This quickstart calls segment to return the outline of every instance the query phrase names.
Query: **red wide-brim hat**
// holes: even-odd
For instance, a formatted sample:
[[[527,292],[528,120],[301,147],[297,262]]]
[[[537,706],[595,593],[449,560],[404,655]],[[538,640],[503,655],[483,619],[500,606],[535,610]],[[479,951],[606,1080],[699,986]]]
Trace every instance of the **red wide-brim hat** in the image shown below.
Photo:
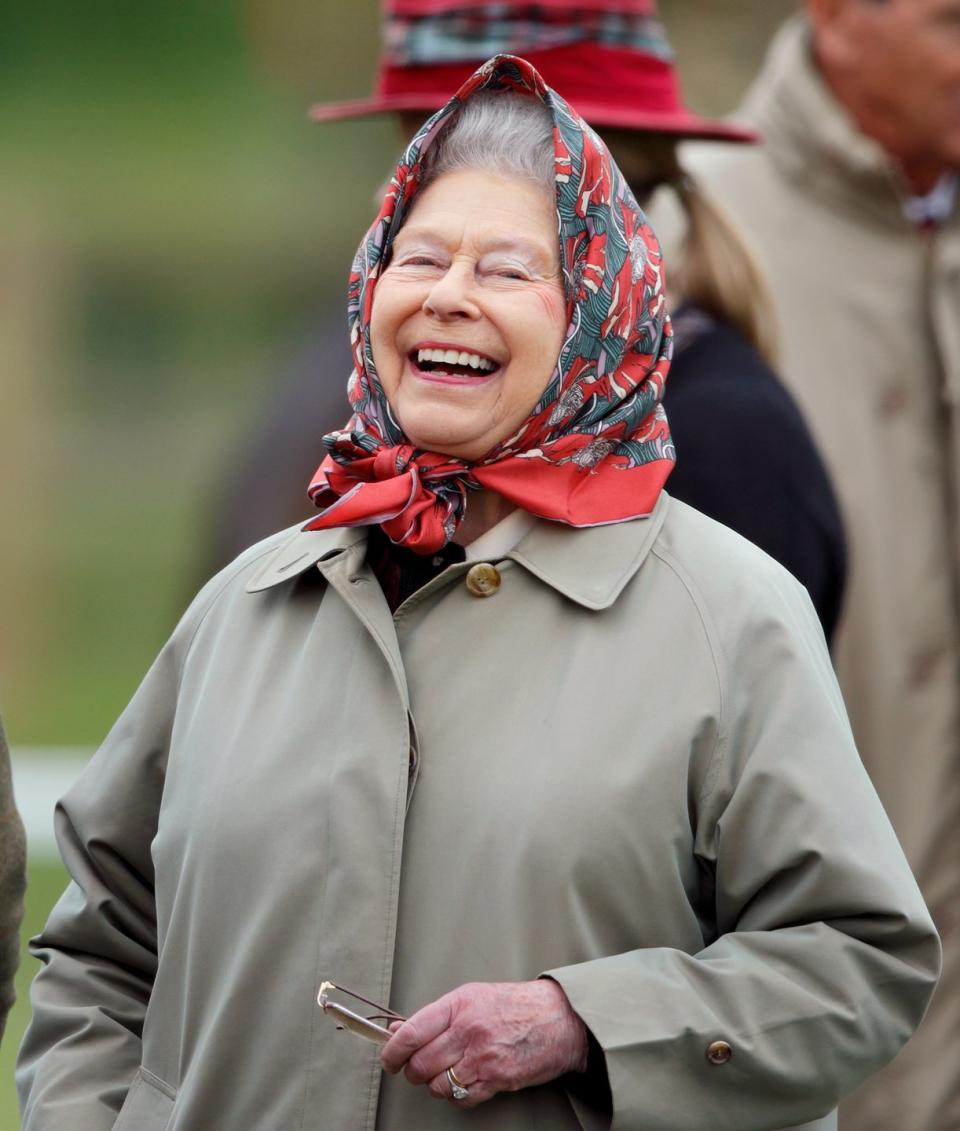
[[[485,59],[502,51],[522,56],[592,125],[732,142],[755,142],[758,135],[742,126],[697,115],[685,105],[671,51],[657,17],[654,0],[539,0],[536,8],[510,0],[464,3],[453,0],[386,0],[384,15],[384,48],[374,93],[370,97],[312,106],[310,114],[314,121],[331,121],[388,112],[433,112],[439,109]]]

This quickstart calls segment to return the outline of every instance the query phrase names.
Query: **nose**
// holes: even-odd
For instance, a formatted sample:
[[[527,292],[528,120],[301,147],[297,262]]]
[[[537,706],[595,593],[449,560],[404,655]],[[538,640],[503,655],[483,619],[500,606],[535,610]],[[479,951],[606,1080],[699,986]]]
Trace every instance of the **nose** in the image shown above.
[[[474,290],[476,284],[472,265],[466,262],[454,262],[431,286],[423,302],[423,311],[442,321],[462,319],[476,319],[480,313]]]

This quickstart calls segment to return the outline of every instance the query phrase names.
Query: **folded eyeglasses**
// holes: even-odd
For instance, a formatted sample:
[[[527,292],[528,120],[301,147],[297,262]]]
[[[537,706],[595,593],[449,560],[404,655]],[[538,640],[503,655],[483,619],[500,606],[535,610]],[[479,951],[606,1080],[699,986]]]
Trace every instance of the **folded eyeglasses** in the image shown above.
[[[347,1030],[362,1038],[384,1045],[391,1035],[387,1028],[377,1023],[379,1021],[391,1022],[395,1021],[404,1022],[406,1018],[387,1007],[380,1005],[353,991],[329,981],[323,981],[320,986],[316,1001],[326,1015],[334,1020],[338,1029]],[[376,1012],[365,1016],[329,998],[333,990],[372,1007]]]

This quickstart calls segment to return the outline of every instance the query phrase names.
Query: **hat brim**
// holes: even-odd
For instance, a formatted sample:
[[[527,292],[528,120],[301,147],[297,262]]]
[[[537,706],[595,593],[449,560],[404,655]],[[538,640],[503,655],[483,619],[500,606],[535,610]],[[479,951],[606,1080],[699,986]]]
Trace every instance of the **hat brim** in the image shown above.
[[[568,98],[569,102],[585,120],[593,126],[662,133],[686,139],[698,139],[745,144],[756,143],[761,139],[757,132],[736,123],[702,117],[691,113],[658,114],[640,111],[630,106],[615,106]],[[430,94],[421,91],[407,95],[397,93],[331,103],[319,103],[310,107],[309,116],[315,122],[339,121],[387,113],[418,112],[426,116],[443,107],[449,100],[449,92]]]

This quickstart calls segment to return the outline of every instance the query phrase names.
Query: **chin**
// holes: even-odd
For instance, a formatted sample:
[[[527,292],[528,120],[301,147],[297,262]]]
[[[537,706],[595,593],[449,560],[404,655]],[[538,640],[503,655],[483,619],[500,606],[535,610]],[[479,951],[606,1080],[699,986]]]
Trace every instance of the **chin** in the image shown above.
[[[410,442],[418,449],[469,461],[476,461],[488,452],[492,445],[468,439],[459,439],[448,434],[428,433],[419,433],[415,435],[407,433]]]
[[[451,419],[447,419],[447,413],[431,413],[427,414],[413,413],[406,418],[401,415],[399,422],[410,442],[417,448],[459,458],[474,460],[488,451],[493,445],[478,431],[464,426],[461,412],[451,413]]]

